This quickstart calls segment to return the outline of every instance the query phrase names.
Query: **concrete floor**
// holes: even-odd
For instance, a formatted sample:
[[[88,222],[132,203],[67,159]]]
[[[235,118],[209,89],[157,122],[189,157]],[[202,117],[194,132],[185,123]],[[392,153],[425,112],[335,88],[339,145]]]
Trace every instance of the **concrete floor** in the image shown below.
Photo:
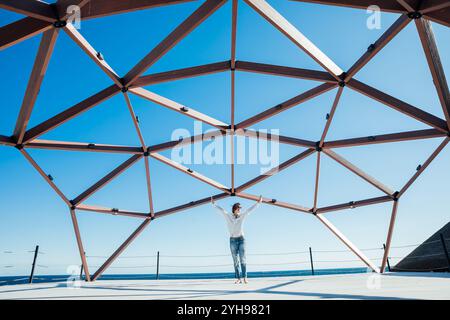
[[[268,278],[258,278],[250,279],[250,283],[246,285],[235,285],[232,280],[122,280],[100,281],[89,283],[82,282],[80,287],[70,287],[66,282],[41,284],[4,286],[0,288],[0,299],[176,299],[237,299],[241,300],[252,299],[351,299],[450,299],[450,273],[435,274],[413,273],[384,274],[382,275],[366,274],[315,276]]]

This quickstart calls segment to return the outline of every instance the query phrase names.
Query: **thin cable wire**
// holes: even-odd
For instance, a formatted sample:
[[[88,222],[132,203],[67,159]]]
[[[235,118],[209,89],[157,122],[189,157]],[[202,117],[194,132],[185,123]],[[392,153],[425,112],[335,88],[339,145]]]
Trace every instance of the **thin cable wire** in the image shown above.
[[[219,264],[197,265],[168,265],[160,264],[160,267],[169,268],[198,268],[229,267],[233,264]],[[231,254],[215,254],[213,255],[160,255],[161,258],[206,258],[227,257]],[[266,253],[256,253],[248,254],[248,256],[281,256],[305,254],[309,253],[309,251],[292,251],[290,252]],[[274,263],[263,263],[255,264],[249,263],[248,266],[275,266],[307,264],[311,262],[309,261],[301,261]],[[435,253],[437,254],[432,254],[409,256],[404,257],[394,256],[389,256],[389,259],[413,259],[443,256],[445,253]],[[422,245],[427,245],[441,242],[441,240],[435,240],[417,244],[413,244],[397,246],[392,246],[391,249],[396,249],[416,247]],[[339,260],[314,260],[314,263],[338,263],[360,262],[358,259],[343,259]],[[158,267],[153,263],[152,265],[122,266],[113,266],[110,268],[121,269],[129,269],[152,268]],[[134,256],[124,256],[118,259],[135,259],[156,258],[158,255],[136,255]],[[314,253],[334,253],[343,252],[350,253],[350,250],[313,250]],[[4,268],[15,268],[21,266],[27,266],[30,264],[26,263],[25,264],[9,265],[1,266]],[[380,250],[384,251],[384,248],[379,247],[377,248],[369,248],[363,249],[360,251],[371,251]],[[8,254],[16,254],[19,253],[12,250],[5,250],[1,253]],[[89,258],[107,258],[107,256],[86,256]],[[49,268],[48,265],[37,264],[36,266],[42,268]],[[381,260],[383,257],[372,257],[371,260]],[[25,251],[33,254],[36,251],[34,250]],[[45,252],[39,251],[39,254],[45,254]],[[444,239],[447,243],[450,239]],[[435,267],[428,270],[435,270]],[[412,269],[404,269],[407,270],[414,270]],[[419,269],[422,270],[427,270],[429,269]],[[61,266],[67,264],[60,264]],[[402,269],[396,268],[398,270]]]

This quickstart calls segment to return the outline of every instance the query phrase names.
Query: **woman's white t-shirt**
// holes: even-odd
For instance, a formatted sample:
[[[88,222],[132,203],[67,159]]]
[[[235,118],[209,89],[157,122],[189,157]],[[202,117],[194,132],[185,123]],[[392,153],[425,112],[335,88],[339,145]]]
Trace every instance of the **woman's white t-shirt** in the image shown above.
[[[230,235],[230,237],[239,237],[244,235],[243,230],[243,223],[245,219],[253,210],[257,208],[260,203],[261,202],[256,202],[256,203],[246,210],[241,213],[238,217],[236,217],[232,214],[228,213],[226,210],[214,203],[213,204],[213,205],[225,218]]]

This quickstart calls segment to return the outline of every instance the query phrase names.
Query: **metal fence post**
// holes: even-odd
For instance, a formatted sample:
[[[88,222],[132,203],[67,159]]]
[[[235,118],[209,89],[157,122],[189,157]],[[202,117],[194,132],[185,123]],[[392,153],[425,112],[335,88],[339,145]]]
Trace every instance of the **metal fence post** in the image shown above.
[[[79,277],[81,281],[83,278],[84,265],[82,264],[81,265],[80,272],[80,276]],[[86,254],[84,251],[84,256]]]
[[[159,265],[160,257],[160,253],[158,250],[157,255],[157,265],[156,276],[156,280],[160,279],[159,278]]]
[[[389,261],[389,257],[387,257],[387,263],[388,271],[391,272],[390,262]],[[387,245],[383,244],[384,251],[386,251],[386,246]]]
[[[34,274],[35,267],[38,253],[39,249],[39,245],[37,245],[35,249],[34,256],[33,260],[32,267],[29,279],[29,283],[32,283]]]
[[[310,260],[311,268],[311,272],[313,276],[315,274],[314,269],[313,260],[312,251],[311,247],[309,247]]]
[[[445,239],[442,233],[440,233],[440,237],[442,244],[445,255],[447,259],[448,266],[448,270],[450,273],[450,259],[447,247],[445,241]]]
[[[80,272],[80,276],[79,277],[81,281],[83,278],[83,265],[81,265]]]

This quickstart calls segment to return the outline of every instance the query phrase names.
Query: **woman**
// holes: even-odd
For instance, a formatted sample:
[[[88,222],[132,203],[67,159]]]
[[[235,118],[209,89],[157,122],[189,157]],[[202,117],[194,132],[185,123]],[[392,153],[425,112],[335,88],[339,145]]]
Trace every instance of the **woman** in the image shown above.
[[[241,267],[243,280],[246,284],[248,283],[246,266],[245,245],[245,241],[243,231],[243,224],[244,220],[248,215],[252,211],[262,202],[262,196],[260,196],[259,200],[253,205],[249,208],[241,213],[241,207],[240,203],[235,203],[232,207],[232,213],[231,215],[225,210],[216,204],[213,198],[211,196],[211,202],[213,206],[219,210],[223,215],[225,217],[230,235],[230,248],[234,264],[235,274],[236,279],[235,283],[238,284],[242,283],[240,274],[239,270],[239,259]],[[240,256],[238,261],[238,254]]]

